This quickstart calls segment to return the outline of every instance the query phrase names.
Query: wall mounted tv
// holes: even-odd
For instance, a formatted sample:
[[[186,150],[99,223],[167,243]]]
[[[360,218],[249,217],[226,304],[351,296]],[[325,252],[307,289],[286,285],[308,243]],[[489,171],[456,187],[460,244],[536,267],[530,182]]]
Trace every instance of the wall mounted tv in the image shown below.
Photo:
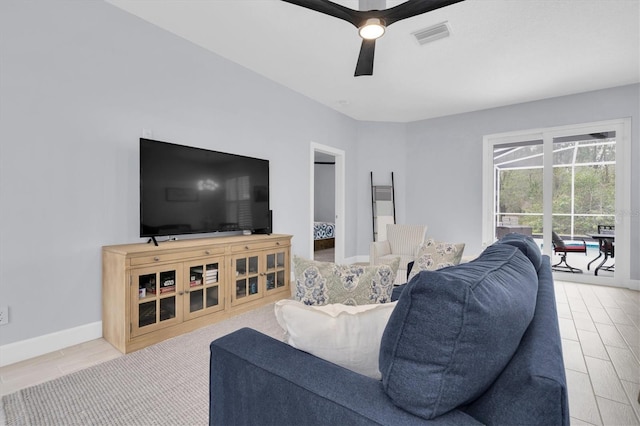
[[[162,236],[231,231],[250,231],[256,233],[270,233],[269,186],[269,161],[261,159],[140,138],[140,237],[154,237]]]

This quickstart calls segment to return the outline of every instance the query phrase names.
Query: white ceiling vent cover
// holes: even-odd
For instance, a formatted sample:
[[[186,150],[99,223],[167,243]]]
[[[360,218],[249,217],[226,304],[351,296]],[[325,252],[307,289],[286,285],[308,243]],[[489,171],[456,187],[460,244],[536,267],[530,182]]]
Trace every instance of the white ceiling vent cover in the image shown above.
[[[422,45],[444,38],[449,37],[450,33],[449,27],[447,22],[443,22],[430,27],[411,33],[416,39],[419,44]]]

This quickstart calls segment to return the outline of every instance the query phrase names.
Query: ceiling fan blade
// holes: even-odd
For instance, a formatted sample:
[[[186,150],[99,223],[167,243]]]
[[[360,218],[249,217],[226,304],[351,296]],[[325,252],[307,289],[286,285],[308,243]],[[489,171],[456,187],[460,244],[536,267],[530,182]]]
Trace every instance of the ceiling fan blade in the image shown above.
[[[354,76],[372,75],[373,73],[374,58],[375,48],[375,39],[369,40],[363,39],[360,52],[358,59]]]
[[[341,19],[346,21],[357,27],[362,21],[361,12],[359,11],[348,8],[328,0],[282,0],[282,1],[299,6]]]
[[[387,26],[388,26],[395,22],[415,16],[454,4],[465,0],[409,0],[389,9],[383,10],[379,12],[379,16],[384,20]]]

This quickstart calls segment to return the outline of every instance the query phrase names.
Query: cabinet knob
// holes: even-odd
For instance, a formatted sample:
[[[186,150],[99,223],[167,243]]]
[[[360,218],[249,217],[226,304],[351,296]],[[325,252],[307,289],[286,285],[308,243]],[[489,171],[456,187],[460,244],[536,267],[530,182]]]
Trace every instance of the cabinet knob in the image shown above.
[[[245,250],[249,250],[249,246],[245,246]]]
[[[282,244],[280,242],[276,242],[276,245],[280,246],[278,245]]]
[[[180,295],[183,295],[184,293],[185,292],[181,291],[177,293]]]
[[[210,250],[206,250],[205,253],[206,255],[210,255],[211,254]]]
[[[152,259],[155,261],[159,261],[160,259],[160,258],[156,256]]]

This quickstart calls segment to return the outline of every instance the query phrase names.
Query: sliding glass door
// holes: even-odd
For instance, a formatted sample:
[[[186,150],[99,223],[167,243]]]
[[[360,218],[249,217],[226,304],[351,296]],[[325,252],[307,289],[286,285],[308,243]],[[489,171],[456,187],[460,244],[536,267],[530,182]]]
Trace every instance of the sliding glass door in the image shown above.
[[[611,284],[629,279],[629,230],[628,216],[623,213],[629,210],[630,201],[628,169],[629,131],[630,124],[626,119],[613,121],[486,136],[484,140],[483,215],[483,242],[486,246],[509,232],[518,232],[532,236],[545,254],[551,256],[553,264],[568,263],[570,268],[557,268],[561,280]],[[601,253],[601,241],[597,236],[603,227],[610,229],[616,250],[604,257]],[[564,260],[561,253],[554,253],[554,244],[558,245],[559,240],[571,249]]]
[[[562,234],[571,237],[583,237],[597,232],[597,226],[603,224],[614,225],[616,206],[615,198],[616,154],[616,131],[566,136],[553,138],[553,229]]]
[[[533,236],[541,241],[543,233],[543,140],[531,140],[531,141],[511,142],[498,143],[493,146],[493,167],[494,183],[493,188],[494,206],[493,219],[495,227],[494,236],[497,240],[511,231]]]

